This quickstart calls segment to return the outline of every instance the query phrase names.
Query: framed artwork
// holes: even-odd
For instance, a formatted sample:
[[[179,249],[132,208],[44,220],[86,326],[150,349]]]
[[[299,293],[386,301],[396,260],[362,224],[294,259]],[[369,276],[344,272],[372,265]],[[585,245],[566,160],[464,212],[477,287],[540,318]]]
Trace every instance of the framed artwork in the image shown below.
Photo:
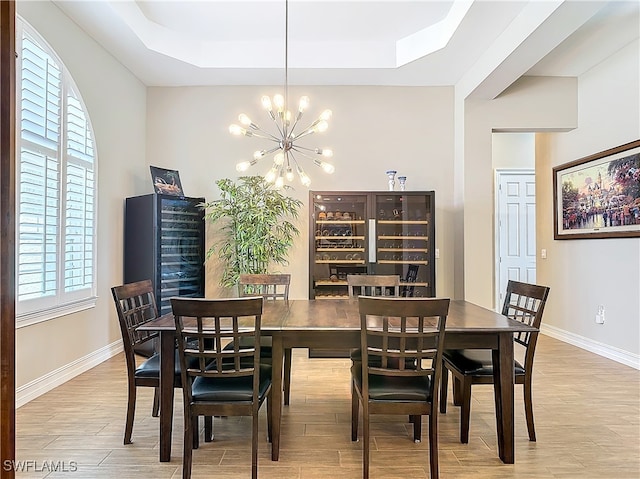
[[[554,239],[580,239],[626,237],[640,237],[640,139],[632,142],[553,168],[554,212]]]
[[[151,166],[150,167],[151,174],[155,192],[158,194],[163,194],[183,197],[184,196],[180,180],[179,173],[177,170],[172,170]]]

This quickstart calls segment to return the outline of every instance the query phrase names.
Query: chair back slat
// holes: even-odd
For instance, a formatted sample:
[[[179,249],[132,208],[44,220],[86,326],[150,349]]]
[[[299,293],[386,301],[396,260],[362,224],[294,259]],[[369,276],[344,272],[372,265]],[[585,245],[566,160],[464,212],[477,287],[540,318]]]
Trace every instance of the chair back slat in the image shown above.
[[[290,279],[290,274],[242,274],[239,278],[239,294],[241,297],[254,296],[261,296],[266,300],[274,300],[281,299],[288,302],[289,297]]]
[[[152,284],[150,280],[143,281],[131,283],[113,287],[111,289],[117,313],[124,345],[126,361],[135,363],[134,347],[155,339],[160,334],[156,331],[140,331],[136,328],[158,317],[157,307]]]
[[[431,401],[438,401],[434,394],[438,384],[441,367],[446,322],[450,300],[431,298],[378,297],[360,296],[358,300],[361,320],[361,338],[364,396],[368,393],[369,375],[392,376],[425,377],[430,379]]]
[[[221,378],[234,378],[253,375],[254,389],[254,396],[258,390],[259,374],[255,371],[260,362],[260,329],[263,301],[263,297],[248,297],[225,299],[181,298],[170,298],[174,315],[184,384],[191,384],[196,377]],[[252,338],[252,341],[242,341],[243,338]],[[233,346],[225,348],[229,343]]]
[[[350,299],[360,296],[399,296],[400,280],[399,275],[364,275],[347,275],[347,280],[349,295]]]
[[[544,308],[549,292],[548,287],[514,281],[510,280],[507,285],[507,289],[502,311],[503,315],[520,322],[539,329],[541,322]],[[528,349],[534,349],[538,333],[522,332],[518,332],[514,334],[514,341]]]

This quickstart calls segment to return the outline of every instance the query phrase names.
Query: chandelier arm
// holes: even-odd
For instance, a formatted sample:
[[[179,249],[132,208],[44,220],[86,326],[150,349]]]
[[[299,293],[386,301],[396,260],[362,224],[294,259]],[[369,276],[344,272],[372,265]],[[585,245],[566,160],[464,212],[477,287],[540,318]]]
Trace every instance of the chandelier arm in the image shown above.
[[[312,134],[316,131],[310,128],[308,128],[293,138],[296,139],[296,140]]]
[[[259,134],[252,132],[252,135],[249,135],[252,137],[269,140],[274,142],[279,143],[281,140],[277,137],[261,130],[261,133],[265,133],[264,134]]]
[[[293,151],[290,150],[288,155],[295,165],[297,170],[302,170],[297,160],[293,154]]]
[[[289,136],[293,135],[293,133],[300,119],[302,118],[303,114],[302,112],[298,112],[294,121],[294,122],[289,131]]]
[[[250,137],[251,136],[252,136],[263,139],[268,139],[275,142],[280,142],[280,138],[259,127],[258,125],[252,124],[253,126]],[[275,122],[277,127],[277,124],[274,119],[274,121]],[[261,134],[259,134],[255,132],[259,132]]]
[[[273,115],[272,119],[274,124],[276,127],[281,137],[281,138],[278,138],[272,135],[271,135],[274,139],[276,141],[280,142],[283,137],[284,139],[285,135],[284,124],[284,119],[283,119],[279,122],[275,115]]]
[[[291,149],[295,151],[300,154],[300,155],[312,160],[316,160],[317,159],[307,154],[303,151],[301,151],[299,146],[292,146],[292,148]],[[309,149],[307,148],[307,150],[311,150]],[[294,161],[296,161],[295,159],[294,157]],[[291,155],[292,157],[294,156],[292,155]]]
[[[296,145],[293,147],[292,148],[301,153],[303,152],[299,150],[312,152],[317,154],[317,148],[310,148],[299,145]]]
[[[264,152],[261,158],[263,158],[281,149],[279,145],[267,150],[263,150]]]

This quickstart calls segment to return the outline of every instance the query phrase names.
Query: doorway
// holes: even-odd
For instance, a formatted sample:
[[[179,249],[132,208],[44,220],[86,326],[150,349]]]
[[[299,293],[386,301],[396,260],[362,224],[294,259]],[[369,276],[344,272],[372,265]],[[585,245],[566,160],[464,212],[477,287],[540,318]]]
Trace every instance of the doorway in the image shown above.
[[[496,237],[495,306],[497,311],[501,310],[508,280],[513,280],[536,284],[536,217],[535,172],[531,169],[496,169]]]

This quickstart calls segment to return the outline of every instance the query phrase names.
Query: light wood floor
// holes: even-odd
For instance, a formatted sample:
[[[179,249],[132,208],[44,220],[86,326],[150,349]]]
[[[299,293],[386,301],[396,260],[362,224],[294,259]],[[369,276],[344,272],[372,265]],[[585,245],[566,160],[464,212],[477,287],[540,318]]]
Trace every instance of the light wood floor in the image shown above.
[[[516,465],[504,465],[497,457],[492,387],[474,385],[469,445],[458,442],[459,410],[449,402],[448,413],[440,416],[440,466],[442,479],[518,478],[640,479],[640,372],[542,335],[539,341],[535,368],[534,395],[537,442],[528,441],[523,411],[521,386],[516,388]],[[32,461],[40,470],[44,464],[77,464],[77,472],[25,472],[16,477],[153,479],[181,478],[182,432],[182,398],[179,390],[176,398],[172,458],[170,463],[158,463],[158,419],[151,417],[151,388],[140,388],[132,445],[122,445],[126,400],[126,381],[123,357],[119,355],[20,408],[17,412],[17,460]],[[361,443],[350,442],[349,360],[307,359],[305,350],[294,350],[291,406],[284,408],[280,462],[271,462],[269,444],[263,439],[260,444],[259,473],[260,478],[297,479],[317,478],[340,479],[361,478]],[[377,417],[372,425],[371,478],[428,479],[426,423],[423,428],[424,442],[413,444],[410,426],[401,417]],[[215,424],[216,441],[202,444],[194,453],[193,478],[250,478],[250,421],[246,418],[216,418]],[[266,410],[263,406],[260,425],[261,434],[266,435]]]

